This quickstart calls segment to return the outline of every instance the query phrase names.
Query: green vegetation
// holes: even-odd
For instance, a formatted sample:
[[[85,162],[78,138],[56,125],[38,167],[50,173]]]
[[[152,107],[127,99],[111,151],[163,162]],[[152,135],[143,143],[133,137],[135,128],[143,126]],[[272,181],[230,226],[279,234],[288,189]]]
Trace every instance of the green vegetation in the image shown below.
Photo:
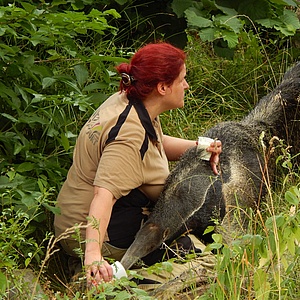
[[[190,30],[196,30],[203,41],[213,42],[215,51],[223,55],[234,55],[232,49],[238,45],[241,34],[244,30],[252,30],[256,33],[258,33],[265,39],[272,41],[277,41],[284,37],[295,35],[296,30],[300,28],[300,23],[293,9],[297,6],[297,1],[291,0],[284,0],[280,1],[274,0],[249,0],[233,1],[229,0],[223,1],[214,0],[196,1],[191,0],[187,1],[173,0],[172,7],[178,17],[185,16]]]
[[[28,268],[36,271],[50,299],[105,299],[105,294],[117,299],[152,299],[126,279],[119,281],[115,290],[109,284],[102,287],[105,292],[92,297],[92,293],[82,294],[74,289],[66,291],[67,276],[64,271],[65,261],[57,247],[57,240],[53,239],[52,223],[56,197],[70,165],[75,141],[81,127],[92,113],[119,85],[114,66],[130,57],[132,51],[147,41],[165,38],[163,26],[156,30],[157,20],[154,15],[145,14],[149,7],[137,1],[73,1],[63,0],[50,2],[38,1],[2,1],[0,8],[0,125],[0,297],[13,284],[11,279],[18,268]],[[173,1],[160,1],[166,9],[163,13],[164,22],[172,7],[178,16],[187,20],[187,78],[190,85],[184,108],[162,114],[161,119],[165,133],[186,138],[194,139],[219,121],[240,119],[256,104],[259,99],[274,88],[287,68],[298,59],[299,51],[298,29],[299,23],[295,11],[296,1],[288,0],[241,1],[253,5],[236,7],[233,1],[203,1],[197,6],[198,1]],[[231,247],[223,245],[220,235],[214,235],[215,242],[209,246],[217,252],[217,277],[208,290],[200,299],[300,299],[300,218],[299,203],[300,199],[299,170],[284,143],[277,145],[283,154],[277,158],[278,174],[276,183],[268,183],[268,197],[253,216],[251,230]],[[17,287],[26,299],[35,299],[33,291],[27,291],[21,284]],[[250,15],[261,10],[256,7],[262,3],[266,7],[264,16]],[[226,22],[225,17],[233,18],[233,23]],[[199,19],[207,19],[206,23],[198,23]],[[208,31],[215,34],[203,36]],[[236,17],[239,13],[248,17]]]

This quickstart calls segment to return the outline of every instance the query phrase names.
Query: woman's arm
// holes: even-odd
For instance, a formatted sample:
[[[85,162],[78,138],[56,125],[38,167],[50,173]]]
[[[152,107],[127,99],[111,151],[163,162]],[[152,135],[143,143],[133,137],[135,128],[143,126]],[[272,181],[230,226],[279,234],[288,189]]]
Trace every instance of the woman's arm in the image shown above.
[[[86,232],[86,241],[87,239],[85,254],[85,259],[84,263],[86,268],[87,280],[88,284],[94,283],[96,284],[103,280],[107,282],[111,280],[113,275],[112,271],[112,267],[103,258],[101,252],[103,242],[107,229],[110,219],[113,205],[116,201],[112,193],[106,189],[95,186],[94,189],[94,197],[91,203],[89,213],[89,217],[95,220],[98,226],[95,228],[91,225],[87,227]]]
[[[182,156],[185,151],[194,146],[196,146],[196,141],[188,140],[180,138],[172,137],[167,135],[163,135],[163,146],[166,154],[169,161],[174,161],[178,160]]]
[[[183,154],[185,151],[192,147],[197,145],[197,141],[188,140],[164,135],[163,138],[163,146],[168,159],[170,161],[178,160]],[[217,165],[219,162],[219,155],[222,151],[222,145],[221,141],[218,140],[211,143],[210,147],[207,148],[207,151],[212,153],[210,160],[211,166],[213,171],[216,175],[218,174]]]

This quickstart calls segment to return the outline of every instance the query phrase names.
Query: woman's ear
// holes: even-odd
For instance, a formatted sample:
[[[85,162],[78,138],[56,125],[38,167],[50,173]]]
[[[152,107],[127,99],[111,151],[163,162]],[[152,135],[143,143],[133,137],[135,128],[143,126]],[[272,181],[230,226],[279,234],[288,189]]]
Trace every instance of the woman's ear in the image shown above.
[[[167,90],[167,85],[165,83],[161,82],[160,81],[157,85],[157,90],[159,94],[164,95],[166,94]]]

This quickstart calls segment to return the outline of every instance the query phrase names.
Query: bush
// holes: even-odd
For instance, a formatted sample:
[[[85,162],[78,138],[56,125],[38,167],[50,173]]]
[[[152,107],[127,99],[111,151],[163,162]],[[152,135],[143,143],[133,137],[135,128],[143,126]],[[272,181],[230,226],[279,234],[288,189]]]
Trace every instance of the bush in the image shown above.
[[[198,33],[202,41],[213,42],[215,51],[221,56],[230,57],[234,56],[234,49],[237,47],[244,32],[257,34],[260,38],[264,39],[264,44],[271,42],[281,47],[288,37],[294,36],[300,25],[296,12],[298,5],[297,1],[291,0],[283,1],[271,0],[260,0],[220,1],[216,0],[208,1],[185,1],[175,0],[171,2],[173,10],[179,18],[184,17],[187,21],[187,29]]]
[[[120,56],[114,58],[114,50],[107,49],[108,42],[103,37],[106,31],[115,35],[116,29],[108,24],[107,19],[120,17],[115,10],[101,12],[93,8],[89,13],[63,10],[58,2],[33,4],[29,0],[0,7],[1,22],[0,63],[1,70],[0,79],[0,120],[1,124],[0,135],[0,180],[1,208],[0,212],[1,236],[0,242],[1,248],[0,269],[8,269],[40,264],[47,232],[52,230],[52,214],[58,210],[54,207],[58,190],[63,182],[72,159],[72,150],[80,127],[96,106],[100,104],[117,84],[113,64],[127,59]],[[87,35],[96,38],[86,43],[82,41]],[[5,278],[0,272],[1,284]],[[100,53],[95,49],[102,49]]]

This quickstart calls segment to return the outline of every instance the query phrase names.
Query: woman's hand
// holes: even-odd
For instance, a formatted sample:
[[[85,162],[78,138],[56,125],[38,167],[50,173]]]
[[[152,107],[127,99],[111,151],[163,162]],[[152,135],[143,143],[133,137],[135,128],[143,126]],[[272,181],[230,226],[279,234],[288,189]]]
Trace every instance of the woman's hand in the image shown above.
[[[214,174],[218,175],[217,165],[219,164],[219,155],[222,151],[222,144],[220,140],[215,140],[217,141],[212,142],[210,146],[206,149],[207,151],[212,153],[210,158],[210,162],[212,169],[214,173]]]
[[[87,282],[88,286],[93,286],[97,285],[102,282],[108,282],[112,280],[113,276],[113,271],[111,265],[106,261],[103,258],[100,254],[86,253],[85,256],[85,263],[84,261],[86,272]]]
[[[87,281],[88,285],[96,285],[103,281],[108,282],[112,279],[113,275],[113,271],[111,266],[104,260],[101,254],[101,250],[105,234],[111,215],[112,208],[115,200],[111,192],[103,188],[95,186],[94,189],[94,197],[91,203],[90,207],[89,216],[93,221],[89,225],[86,230],[86,240],[87,240],[85,252],[85,259],[84,263],[86,270]]]

